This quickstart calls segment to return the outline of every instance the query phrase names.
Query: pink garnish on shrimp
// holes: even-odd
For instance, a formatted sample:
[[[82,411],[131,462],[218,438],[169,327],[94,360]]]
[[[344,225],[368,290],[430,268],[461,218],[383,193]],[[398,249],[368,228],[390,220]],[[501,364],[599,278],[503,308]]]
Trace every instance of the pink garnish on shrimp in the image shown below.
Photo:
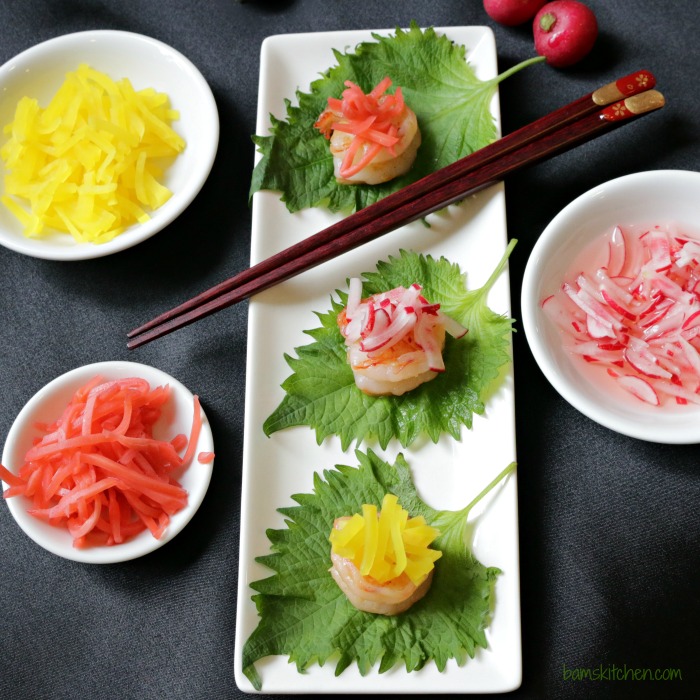
[[[413,284],[406,288],[402,286],[361,300],[361,281],[355,278],[351,280],[347,307],[338,315],[338,324],[348,348],[347,354],[358,388],[370,395],[401,395],[434,378],[445,369],[442,353],[446,332],[456,338],[464,336],[468,329],[442,312],[439,304],[429,302],[422,294],[421,285]]]
[[[337,180],[342,183],[357,183],[376,184],[387,181],[407,172],[413,164],[421,139],[415,114],[405,103],[400,86],[391,95],[386,92],[393,82],[386,76],[373,90],[366,94],[354,83],[346,80],[342,98],[328,98],[328,107],[319,117],[314,126],[330,141],[330,149],[334,159],[334,169]]]

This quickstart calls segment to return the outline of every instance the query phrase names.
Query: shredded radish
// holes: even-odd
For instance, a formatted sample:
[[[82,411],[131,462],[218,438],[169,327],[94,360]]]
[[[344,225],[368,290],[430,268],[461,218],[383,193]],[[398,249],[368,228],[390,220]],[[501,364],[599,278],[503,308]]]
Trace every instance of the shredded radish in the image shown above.
[[[700,404],[700,243],[661,226],[656,226],[639,234],[617,226],[597,244],[608,250],[603,265],[598,257],[595,264],[583,263],[585,268],[563,284],[558,292],[543,299],[541,305],[545,313],[563,334],[567,349],[591,363],[598,363],[623,388],[647,404],[658,406],[670,399],[680,405],[689,403]]]
[[[400,141],[398,125],[406,109],[401,89],[397,88],[394,94],[386,94],[386,90],[392,85],[390,77],[386,77],[370,92],[365,94],[359,86],[349,81],[345,82],[346,89],[342,92],[342,99],[328,98],[328,107],[320,116],[314,126],[328,139],[334,131],[340,131],[354,136],[352,144],[345,156],[339,172],[342,177],[351,177],[361,171],[384,150],[394,155],[394,148]],[[364,146],[368,146],[361,159],[355,161],[355,156]]]
[[[366,369],[371,366],[392,362],[402,369],[411,363],[414,367],[441,373],[445,368],[442,356],[442,341],[437,342],[435,330],[438,326],[454,337],[461,338],[468,330],[458,322],[441,311],[439,304],[429,302],[422,294],[422,287],[415,283],[406,288],[400,287],[360,300],[361,284],[360,279],[351,279],[348,307],[339,315],[338,323],[348,345],[355,345],[362,351],[363,365],[352,369]],[[401,344],[401,353],[387,357],[387,351]]]
[[[179,433],[170,442],[153,438],[153,429],[171,395],[170,387],[165,386],[152,389],[146,380],[135,378],[107,381],[97,377],[78,389],[62,414],[53,424],[44,427],[44,435],[29,449],[16,475],[0,464],[0,477],[10,486],[4,493],[5,498],[21,495],[31,499],[33,506],[28,513],[55,526],[68,528],[75,547],[121,544],[147,528],[156,539],[162,536],[172,516],[187,504],[187,493],[173,476],[185,469],[193,459],[202,424],[200,401],[195,395],[192,427],[189,437]],[[215,454],[201,452],[199,463],[212,462]]]

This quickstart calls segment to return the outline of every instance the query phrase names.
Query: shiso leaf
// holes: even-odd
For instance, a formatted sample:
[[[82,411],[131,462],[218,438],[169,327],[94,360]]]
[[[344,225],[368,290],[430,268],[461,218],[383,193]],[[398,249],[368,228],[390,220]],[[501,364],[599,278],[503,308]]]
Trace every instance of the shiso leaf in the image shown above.
[[[500,82],[526,66],[544,60],[540,56],[526,60],[491,80],[483,81],[477,78],[473,68],[466,60],[466,48],[429,28],[424,31],[413,21],[408,30],[396,29],[395,34],[388,36],[373,34],[374,41],[362,42],[349,52],[333,51],[337,63],[311,84],[309,92],[296,91],[296,103],[285,99],[286,119],[271,116],[270,135],[256,135],[252,138],[262,156],[254,169],[249,196],[260,190],[278,190],[290,212],[320,205],[334,211],[348,212],[361,209],[392,192],[489,144],[498,136],[489,104]],[[423,140],[415,162],[408,174],[381,185],[338,185],[333,174],[333,161],[326,139],[313,125],[326,108],[328,97],[340,97],[346,80],[353,81],[367,93],[388,75],[393,81],[391,91],[400,85],[407,103],[416,114]]]
[[[473,413],[483,414],[486,395],[510,360],[510,337],[513,319],[493,312],[487,305],[488,293],[505,266],[516,241],[512,241],[487,283],[480,289],[468,291],[461,268],[443,257],[438,259],[402,249],[399,255],[378,263],[376,272],[363,273],[363,297],[418,281],[423,287],[425,297],[468,328],[468,333],[461,339],[447,337],[443,354],[446,370],[436,378],[401,396],[371,397],[358,389],[346,357],[346,348],[336,320],[347,299],[346,292],[337,291],[338,298],[331,298],[331,310],[317,314],[322,326],[306,331],[314,342],[295,349],[297,357],[285,353],[285,360],[294,372],[281,385],[286,393],[281,403],[262,425],[266,435],[294,426],[308,426],[315,430],[318,444],[331,435],[338,435],[343,451],[352,444],[374,439],[384,449],[393,437],[406,447],[425,434],[435,443],[444,432],[459,440],[462,427],[472,428]]]
[[[252,597],[260,617],[258,625],[244,645],[242,663],[244,673],[258,691],[263,683],[254,662],[271,655],[286,655],[301,673],[314,663],[321,665],[334,658],[336,676],[355,662],[364,676],[379,662],[380,674],[402,662],[408,672],[418,670],[432,660],[441,672],[451,658],[461,664],[487,645],[484,629],[489,625],[493,602],[493,584],[500,570],[482,565],[473,557],[466,540],[467,518],[474,505],[516,468],[512,462],[465,508],[459,511],[436,511],[424,503],[417,494],[409,467],[401,454],[392,466],[372,452],[356,451],[358,467],[342,465],[315,475],[313,493],[293,495],[292,499],[299,505],[278,509],[285,518],[286,529],[267,531],[272,553],[255,559],[275,572],[270,576],[250,584],[257,593]],[[436,563],[432,586],[424,598],[403,614],[391,617],[362,612],[354,608],[330,576],[330,546],[328,539],[335,518],[359,511],[363,503],[379,504],[387,492],[395,494],[412,516],[420,515],[442,532],[432,545],[444,553]]]

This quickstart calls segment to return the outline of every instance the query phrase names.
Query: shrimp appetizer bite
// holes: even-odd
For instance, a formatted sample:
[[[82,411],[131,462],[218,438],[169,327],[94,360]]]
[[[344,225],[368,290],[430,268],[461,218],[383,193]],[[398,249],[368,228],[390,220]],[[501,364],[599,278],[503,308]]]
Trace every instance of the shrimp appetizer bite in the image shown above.
[[[495,584],[503,569],[480,563],[469,547],[473,527],[481,527],[476,518],[470,523],[470,511],[517,467],[512,462],[460,510],[436,510],[426,504],[418,494],[409,464],[400,453],[392,464],[371,451],[356,451],[358,467],[342,464],[313,474],[313,491],[293,495],[294,504],[277,509],[283,520],[282,529],[265,529],[271,549],[254,560],[270,570],[259,580],[240,579],[238,633],[252,624],[245,606],[255,606],[259,618],[240,651],[240,669],[257,691],[263,688],[263,675],[273,676],[280,666],[256,668],[256,663],[265,657],[286,656],[299,673],[313,672],[312,666],[334,665],[336,678],[355,663],[360,676],[378,675],[393,669],[398,673],[419,671],[431,663],[435,669],[415,679],[416,685],[428,690],[435,670],[443,672],[451,659],[459,666],[476,662],[477,649],[488,650],[489,642],[485,632],[495,614],[507,616],[509,605],[505,589],[496,597]],[[252,600],[246,602],[243,590],[248,584],[253,592]],[[349,689],[344,683],[337,688],[342,691]],[[371,681],[367,685],[351,687],[373,688]],[[501,627],[494,635],[504,635]]]
[[[483,80],[476,74],[491,71],[490,63],[481,62],[490,51],[477,39],[473,52],[458,40],[461,35],[471,44],[482,30],[450,28],[446,35],[431,28],[423,29],[413,20],[409,29],[385,35],[374,33],[348,50],[333,49],[334,63],[328,67],[319,62],[318,75],[305,90],[297,83],[291,70],[282,71],[283,75],[268,75],[288,48],[266,43],[263,81],[275,89],[262,91],[260,131],[252,136],[258,156],[251,181],[250,196],[261,191],[277,192],[290,213],[312,208],[347,214],[364,208],[398,190],[482,148],[498,138],[499,116],[492,111],[493,100],[502,81],[528,66],[545,60],[541,55],[530,58],[496,76]],[[284,114],[272,113],[279,105],[277,87],[285,91]],[[329,55],[325,48],[318,58]]]
[[[513,319],[488,307],[489,292],[502,273],[516,241],[512,241],[484,286],[478,289],[467,289],[465,273],[451,261],[401,249],[400,255],[377,263],[376,272],[366,272],[358,279],[350,279],[347,294],[338,289],[329,311],[316,314],[321,326],[305,331],[314,341],[295,348],[297,357],[284,353],[285,361],[293,371],[281,385],[286,395],[262,425],[266,436],[297,425],[313,428],[319,445],[326,437],[337,436],[344,451],[353,443],[376,438],[384,449],[394,437],[406,448],[422,435],[436,443],[444,433],[460,441],[463,428],[472,429],[474,414],[484,415],[487,401],[505,376],[504,371],[511,360],[510,341]]]
[[[421,137],[415,113],[405,104],[400,86],[393,94],[385,93],[393,81],[386,76],[373,90],[366,94],[354,83],[346,81],[342,99],[328,98],[328,107],[319,117],[314,126],[330,141],[330,150],[333,156],[335,177],[339,184],[353,184],[362,183],[372,185],[386,182],[406,173],[414,163],[421,141]]]
[[[439,535],[439,531],[427,525],[423,516],[409,518],[408,513],[398,503],[397,496],[385,494],[380,513],[374,505],[362,505],[362,513],[336,519],[329,539],[332,545],[330,573],[351,604],[360,611],[390,616],[404,612],[426,595],[432,581],[434,562],[443,555],[440,551],[428,547]]]
[[[347,346],[347,357],[352,369],[356,385],[365,393],[373,396],[392,395],[399,396],[434,378],[445,369],[442,354],[446,332],[456,338],[462,338],[467,332],[466,328],[440,311],[440,305],[431,303],[421,295],[422,286],[414,283],[409,288],[399,287],[361,300],[361,280],[354,277],[350,282],[348,304],[338,316],[338,324]]]

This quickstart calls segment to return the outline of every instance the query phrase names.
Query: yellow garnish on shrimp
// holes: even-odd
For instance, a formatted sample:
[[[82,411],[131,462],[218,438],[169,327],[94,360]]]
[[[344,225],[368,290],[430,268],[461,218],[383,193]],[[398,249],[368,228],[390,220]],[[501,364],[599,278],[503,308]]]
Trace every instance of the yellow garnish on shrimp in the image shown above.
[[[439,534],[438,530],[428,525],[422,516],[410,518],[408,512],[400,506],[395,495],[386,493],[379,512],[374,504],[363,504],[361,514],[338,518],[330,535],[332,568],[331,574],[350,601],[358,609],[379,614],[392,615],[402,612],[425,595],[430,585],[435,561],[441,557],[441,552],[429,547]]]
[[[136,91],[128,79],[115,80],[83,63],[76,71],[67,74],[64,82],[43,110],[36,99],[24,96],[18,103],[12,122],[3,128],[9,138],[0,151],[6,170],[2,202],[21,222],[26,236],[39,238],[53,231],[68,232],[79,242],[105,243],[133,224],[150,219],[148,211],[158,209],[173,193],[159,181],[167,164],[185,148],[185,141],[170,126],[180,115],[171,108],[169,97],[150,88]]]
[[[330,150],[333,156],[336,180],[341,184],[362,183],[373,185],[388,181],[407,172],[414,163],[421,140],[416,115],[406,104],[399,86],[392,95],[386,92],[393,82],[386,76],[376,87],[366,94],[354,83],[346,80],[342,98],[328,98],[328,107],[319,117],[314,126],[330,141]]]

